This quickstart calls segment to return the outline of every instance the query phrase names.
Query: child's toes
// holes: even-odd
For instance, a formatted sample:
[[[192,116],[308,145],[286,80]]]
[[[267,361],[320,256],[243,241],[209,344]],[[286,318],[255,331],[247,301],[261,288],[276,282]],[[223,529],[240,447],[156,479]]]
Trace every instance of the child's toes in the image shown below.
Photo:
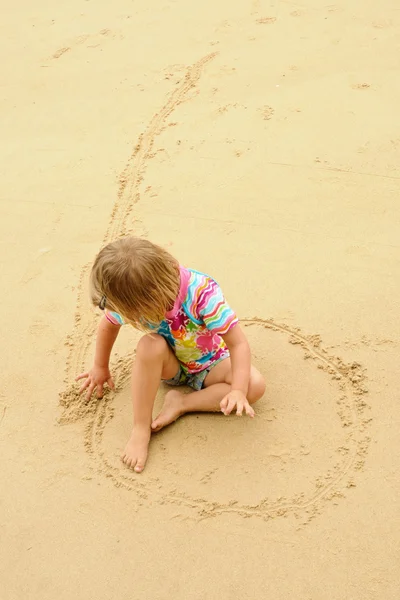
[[[146,459],[138,459],[134,468],[134,471],[138,473],[142,472],[145,466]]]
[[[122,458],[123,463],[129,468],[130,468],[136,464],[132,461],[134,460],[129,456],[125,454]]]

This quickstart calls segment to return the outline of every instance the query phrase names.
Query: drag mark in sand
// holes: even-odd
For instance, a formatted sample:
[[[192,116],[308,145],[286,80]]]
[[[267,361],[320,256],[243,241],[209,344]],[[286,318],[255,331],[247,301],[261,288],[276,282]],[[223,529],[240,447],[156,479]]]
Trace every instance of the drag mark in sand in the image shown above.
[[[146,168],[146,163],[156,138],[164,129],[168,118],[180,104],[190,99],[190,92],[195,88],[199,81],[205,66],[219,54],[215,52],[207,55],[189,67],[181,81],[169,96],[159,112],[154,115],[145,131],[140,137],[119,179],[119,186],[118,195],[110,216],[109,225],[103,240],[105,244],[114,239],[130,232],[132,227],[129,217],[133,207],[140,199],[140,184],[143,179]],[[87,301],[88,277],[91,265],[85,265],[82,270],[78,285],[77,303],[73,333],[66,339],[66,344],[69,348],[66,367],[66,380],[67,390],[59,395],[63,411],[60,422],[66,423],[89,418],[89,430],[100,405],[96,401],[87,403],[84,397],[80,397],[72,384],[76,375],[84,370],[88,365],[90,347],[96,330],[98,319]]]
[[[135,493],[138,507],[152,500],[161,503],[168,503],[191,509],[201,519],[208,518],[225,513],[232,513],[244,517],[257,517],[265,520],[294,515],[303,525],[320,513],[327,502],[344,497],[346,490],[355,486],[354,475],[363,468],[370,441],[368,430],[371,419],[368,414],[369,408],[364,399],[366,393],[364,372],[358,363],[345,364],[338,356],[332,356],[323,348],[319,335],[303,335],[299,329],[280,324],[271,319],[266,320],[255,317],[251,319],[241,319],[245,327],[255,326],[287,335],[289,343],[300,347],[303,352],[304,358],[310,360],[333,380],[337,388],[336,411],[345,435],[336,451],[338,461],[326,466],[326,471],[317,475],[313,492],[307,495],[300,490],[292,497],[265,498],[253,505],[249,504],[242,505],[234,500],[223,503],[205,497],[204,491],[193,497],[179,489],[169,488],[168,478],[147,480],[144,484],[140,477],[132,473],[124,467],[111,464],[103,448],[103,438],[105,426],[113,418],[113,408],[111,395],[99,405],[93,423],[86,428],[85,447],[98,461],[98,471],[112,480],[117,487],[123,487]],[[120,360],[117,366],[119,373],[119,389],[128,382],[132,357]]]
[[[331,356],[323,346],[318,335],[305,335],[298,329],[270,320],[255,318],[241,320],[245,327],[256,327],[287,335],[289,344],[297,346],[302,350],[304,359],[309,360],[332,380],[337,390],[336,410],[344,435],[336,449],[336,459],[317,475],[312,493],[306,493],[300,489],[292,497],[263,498],[255,504],[241,504],[234,500],[222,502],[209,498],[209,490],[203,491],[201,487],[196,495],[191,495],[171,485],[168,477],[143,479],[119,464],[112,464],[109,451],[105,450],[103,437],[107,423],[113,418],[115,394],[109,392],[101,402],[92,401],[96,409],[88,420],[85,432],[85,448],[96,462],[98,472],[111,479],[117,487],[124,487],[135,495],[137,509],[145,502],[154,501],[161,504],[169,503],[191,511],[200,519],[231,513],[243,517],[257,517],[265,520],[293,515],[304,525],[321,512],[328,501],[336,501],[344,496],[348,489],[355,486],[354,477],[363,468],[370,441],[368,430],[371,419],[368,413],[369,409],[364,399],[366,393],[364,372],[358,363],[345,364],[338,356]],[[114,368],[118,376],[117,394],[128,382],[133,355],[118,360]]]
[[[1,425],[5,416],[6,412],[7,406],[4,406],[3,409],[2,414],[0,418],[0,425]]]
[[[181,83],[171,94],[167,101],[161,109],[151,120],[146,130],[139,138],[138,142],[119,179],[118,199],[112,212],[111,220],[104,239],[105,243],[129,232],[129,223],[128,219],[133,207],[140,200],[140,185],[144,177],[147,161],[150,157],[156,137],[165,129],[168,118],[179,105],[188,100],[191,90],[196,87],[203,69],[212,59],[216,57],[218,53],[211,53],[196,63],[188,69]]]

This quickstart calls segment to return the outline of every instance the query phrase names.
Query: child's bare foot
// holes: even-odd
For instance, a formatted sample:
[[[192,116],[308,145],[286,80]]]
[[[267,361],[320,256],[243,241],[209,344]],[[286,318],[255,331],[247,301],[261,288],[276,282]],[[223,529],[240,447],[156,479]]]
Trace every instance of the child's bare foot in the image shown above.
[[[181,415],[185,413],[184,406],[184,394],[178,391],[172,390],[166,394],[163,406],[158,416],[154,420],[151,426],[152,431],[156,432],[178,419]]]
[[[130,468],[139,473],[143,471],[146,463],[148,452],[148,447],[150,439],[150,431],[146,428],[134,427],[130,438],[121,457],[122,461]]]

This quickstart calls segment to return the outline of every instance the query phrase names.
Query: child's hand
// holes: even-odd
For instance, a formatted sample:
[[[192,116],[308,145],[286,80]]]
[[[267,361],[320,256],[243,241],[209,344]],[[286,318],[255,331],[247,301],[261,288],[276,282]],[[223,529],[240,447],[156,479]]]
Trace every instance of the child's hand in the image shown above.
[[[222,400],[220,404],[221,412],[225,415],[230,415],[232,411],[236,408],[236,413],[238,416],[242,416],[244,410],[249,417],[254,418],[255,412],[249,403],[244,393],[239,390],[231,390]]]
[[[103,388],[105,383],[113,390],[115,386],[108,367],[102,367],[94,365],[90,371],[83,373],[76,377],[76,382],[82,379],[86,379],[79,391],[80,394],[87,388],[86,399],[89,400],[91,396],[95,389],[97,389],[97,397],[102,399],[103,393]]]

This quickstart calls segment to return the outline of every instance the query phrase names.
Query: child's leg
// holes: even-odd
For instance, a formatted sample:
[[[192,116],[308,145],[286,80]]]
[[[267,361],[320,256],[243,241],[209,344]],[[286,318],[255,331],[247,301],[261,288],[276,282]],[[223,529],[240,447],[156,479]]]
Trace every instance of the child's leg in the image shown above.
[[[154,334],[144,336],[139,342],[136,351],[136,357],[132,371],[133,431],[121,457],[124,463],[138,472],[142,471],[146,462],[151,431],[152,412],[155,398],[161,379],[171,379],[176,375],[180,367],[176,358],[166,342],[161,336]]]
[[[170,391],[166,396],[162,410],[152,424],[152,431],[158,431],[184,414],[190,412],[218,412],[221,410],[220,405],[221,400],[228,394],[231,388],[231,366],[230,359],[226,359],[215,366],[206,377],[205,382],[205,386],[202,390],[188,394],[184,394],[178,391]],[[263,376],[252,366],[247,398],[250,404],[254,403],[262,397],[265,391],[265,382]]]

